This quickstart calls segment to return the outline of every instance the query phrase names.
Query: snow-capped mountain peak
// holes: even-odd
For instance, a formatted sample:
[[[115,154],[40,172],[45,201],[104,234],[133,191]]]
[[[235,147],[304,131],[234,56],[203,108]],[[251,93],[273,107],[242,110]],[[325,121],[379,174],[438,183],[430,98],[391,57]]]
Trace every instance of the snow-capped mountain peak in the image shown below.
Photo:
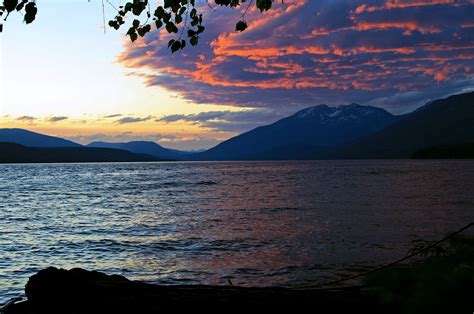
[[[330,107],[326,105],[320,105],[301,110],[295,114],[295,117],[299,119],[306,119],[317,120],[321,123],[327,124],[328,123],[335,123],[345,121],[363,119],[370,117],[378,116],[383,117],[383,116],[390,117],[392,115],[383,109],[369,106],[364,106],[353,103],[348,105],[342,105],[335,107]]]

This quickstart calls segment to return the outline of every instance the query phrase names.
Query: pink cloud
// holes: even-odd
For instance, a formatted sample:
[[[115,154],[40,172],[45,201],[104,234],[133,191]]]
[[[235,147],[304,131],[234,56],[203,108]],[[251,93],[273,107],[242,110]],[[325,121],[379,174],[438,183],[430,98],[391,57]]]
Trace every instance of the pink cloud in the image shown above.
[[[371,102],[392,95],[416,92],[417,96],[412,102],[405,97],[407,107],[421,101],[420,92],[427,99],[452,93],[473,84],[474,76],[474,27],[474,1],[371,1],[370,6],[364,1],[312,1],[294,0],[279,4],[267,13],[251,12],[248,17],[249,28],[243,33],[233,32],[235,22],[241,17],[236,10],[220,9],[215,12],[207,11],[204,18],[206,31],[197,47],[191,47],[178,54],[170,55],[167,47],[168,35],[164,32],[153,32],[136,44],[126,44],[125,49],[118,59],[120,63],[143,76],[148,86],[158,85],[177,93],[192,102],[242,106],[276,108],[284,106],[299,107],[322,103]],[[439,87],[440,82],[444,83],[444,88]]]

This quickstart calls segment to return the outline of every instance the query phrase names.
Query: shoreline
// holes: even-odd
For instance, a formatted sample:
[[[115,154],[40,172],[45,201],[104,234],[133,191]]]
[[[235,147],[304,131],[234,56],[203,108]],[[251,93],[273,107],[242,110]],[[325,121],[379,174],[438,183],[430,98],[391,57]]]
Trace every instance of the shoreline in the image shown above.
[[[377,308],[377,313],[385,313],[376,299],[370,296],[359,286],[323,289],[296,289],[272,287],[257,288],[232,286],[188,285],[163,286],[133,281],[118,275],[107,275],[101,272],[84,270],[79,268],[67,270],[50,267],[30,277],[25,289],[27,300],[12,304],[2,313],[6,314],[35,313],[115,313],[119,312],[140,313],[153,313],[165,307],[180,308],[191,306],[218,308],[229,306],[233,308],[247,308],[255,306],[264,306],[269,307],[283,305],[310,305],[333,311],[349,311],[360,310],[368,313]]]
[[[435,242],[424,242],[413,249],[410,254],[400,259],[354,276],[335,281],[295,288],[271,287],[245,287],[233,286],[229,280],[229,286],[195,285],[182,285],[168,286],[149,284],[131,280],[119,275],[108,275],[104,273],[76,268],[68,270],[49,267],[30,277],[25,287],[27,300],[18,302],[13,301],[0,309],[1,314],[58,313],[155,313],[164,308],[185,309],[191,306],[220,309],[227,307],[242,309],[264,306],[268,308],[275,308],[286,305],[299,306],[311,306],[323,311],[375,313],[459,313],[470,311],[474,308],[472,293],[474,286],[474,238],[460,234],[474,225],[473,221],[460,229]],[[363,277],[362,285],[341,287],[341,282]],[[409,264],[401,263],[415,256],[423,257]],[[335,288],[322,288],[327,285]]]

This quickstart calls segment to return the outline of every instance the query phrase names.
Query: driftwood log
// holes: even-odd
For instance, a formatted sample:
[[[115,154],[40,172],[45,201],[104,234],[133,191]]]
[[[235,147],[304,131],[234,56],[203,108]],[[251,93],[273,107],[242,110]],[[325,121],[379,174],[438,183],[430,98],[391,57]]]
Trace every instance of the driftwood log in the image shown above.
[[[27,301],[14,304],[4,313],[153,313],[157,313],[164,309],[193,309],[219,309],[223,311],[239,309],[255,309],[261,306],[267,308],[276,308],[284,305],[301,306],[309,306],[309,310],[320,313],[345,311],[345,313],[360,312],[365,313],[382,312],[374,300],[370,299],[357,288],[351,288],[328,290],[297,290],[282,288],[249,288],[230,286],[202,286],[198,285],[184,286],[163,286],[131,281],[122,276],[114,275],[110,276],[100,272],[77,269],[65,270],[51,267],[41,271],[31,277],[28,282],[25,289]]]

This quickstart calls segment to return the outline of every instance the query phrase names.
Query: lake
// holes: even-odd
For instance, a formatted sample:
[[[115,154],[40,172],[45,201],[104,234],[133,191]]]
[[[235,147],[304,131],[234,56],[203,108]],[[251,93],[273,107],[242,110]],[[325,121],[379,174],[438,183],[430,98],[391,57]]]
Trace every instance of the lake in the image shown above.
[[[385,160],[379,161],[236,162],[119,163],[75,164],[0,165],[0,302],[21,294],[29,276],[48,266],[68,268],[77,267],[123,275],[131,279],[163,284],[227,284],[229,278],[234,285],[255,286],[291,286],[329,280],[356,273],[404,256],[415,239],[435,240],[474,220],[474,160],[458,161]]]

